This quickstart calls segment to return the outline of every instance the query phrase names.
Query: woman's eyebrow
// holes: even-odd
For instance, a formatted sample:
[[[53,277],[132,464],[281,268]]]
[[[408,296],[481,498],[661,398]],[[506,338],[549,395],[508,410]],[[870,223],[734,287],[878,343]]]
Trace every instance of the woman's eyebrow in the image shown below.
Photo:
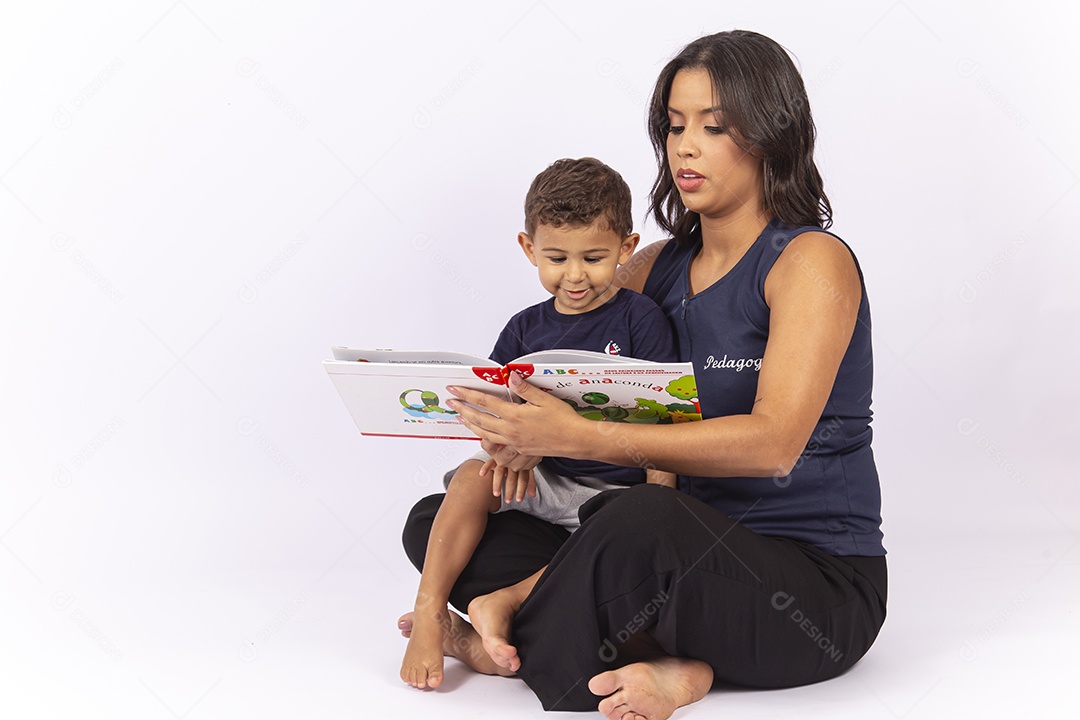
[[[722,110],[719,105],[714,107],[703,109],[698,111],[698,115],[704,116],[705,115],[722,115]],[[684,116],[684,113],[669,106],[667,110],[669,114],[673,115]]]

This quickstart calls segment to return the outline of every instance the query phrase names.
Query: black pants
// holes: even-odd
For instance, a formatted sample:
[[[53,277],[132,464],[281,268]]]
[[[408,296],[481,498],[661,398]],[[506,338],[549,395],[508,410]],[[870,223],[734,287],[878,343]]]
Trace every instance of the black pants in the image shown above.
[[[512,638],[522,662],[519,673],[547,710],[594,710],[600,699],[586,688],[590,677],[619,665],[619,646],[636,632],[647,631],[669,655],[709,662],[717,681],[758,688],[792,687],[835,677],[851,667],[872,645],[885,618],[887,574],[884,557],[833,557],[805,543],[758,535],[701,502],[669,487],[645,485],[600,494],[581,507],[582,527],[570,536],[561,528],[515,511],[491,516],[486,533],[451,594],[452,605],[464,611],[472,598],[520,581],[548,563],[548,567],[515,618]],[[403,538],[408,557],[421,569],[432,519],[442,501],[442,495],[423,498],[408,517]]]

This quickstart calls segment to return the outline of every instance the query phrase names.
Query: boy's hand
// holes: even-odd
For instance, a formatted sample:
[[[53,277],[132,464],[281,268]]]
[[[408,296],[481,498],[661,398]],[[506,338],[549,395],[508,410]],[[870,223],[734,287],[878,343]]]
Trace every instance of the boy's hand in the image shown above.
[[[493,458],[484,463],[479,474],[484,475],[490,470],[492,474],[492,487],[493,495],[497,497],[502,495],[506,502],[522,502],[527,494],[530,497],[536,497],[537,492],[532,466],[524,470],[518,471],[497,465]]]

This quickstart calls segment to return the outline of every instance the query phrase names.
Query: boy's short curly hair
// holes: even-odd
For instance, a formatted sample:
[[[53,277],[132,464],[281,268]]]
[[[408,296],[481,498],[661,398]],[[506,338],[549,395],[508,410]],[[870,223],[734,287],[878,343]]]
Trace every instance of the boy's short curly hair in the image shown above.
[[[588,226],[601,217],[608,229],[624,237],[632,233],[632,199],[630,189],[619,173],[595,158],[587,157],[578,159],[559,159],[534,178],[525,199],[525,230],[531,236],[539,225],[547,225],[558,228],[564,225],[575,226]]]

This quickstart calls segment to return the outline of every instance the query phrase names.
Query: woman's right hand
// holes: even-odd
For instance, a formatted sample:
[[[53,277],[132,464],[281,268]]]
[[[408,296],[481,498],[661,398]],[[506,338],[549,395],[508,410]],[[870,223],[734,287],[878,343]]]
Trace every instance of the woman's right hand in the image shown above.
[[[525,402],[510,402],[479,390],[458,386],[447,386],[447,390],[453,397],[447,401],[448,407],[458,413],[457,419],[491,447],[508,446],[517,452],[535,456],[562,456],[581,459],[589,456],[590,449],[583,439],[584,428],[597,424],[581,416],[565,402],[526,382],[518,371],[509,373],[509,389]]]
[[[529,470],[535,467],[543,457],[524,455],[519,453],[511,447],[501,444],[495,443],[485,439],[481,439],[481,447],[499,466],[516,471]],[[487,466],[481,470],[481,475],[486,474]]]

